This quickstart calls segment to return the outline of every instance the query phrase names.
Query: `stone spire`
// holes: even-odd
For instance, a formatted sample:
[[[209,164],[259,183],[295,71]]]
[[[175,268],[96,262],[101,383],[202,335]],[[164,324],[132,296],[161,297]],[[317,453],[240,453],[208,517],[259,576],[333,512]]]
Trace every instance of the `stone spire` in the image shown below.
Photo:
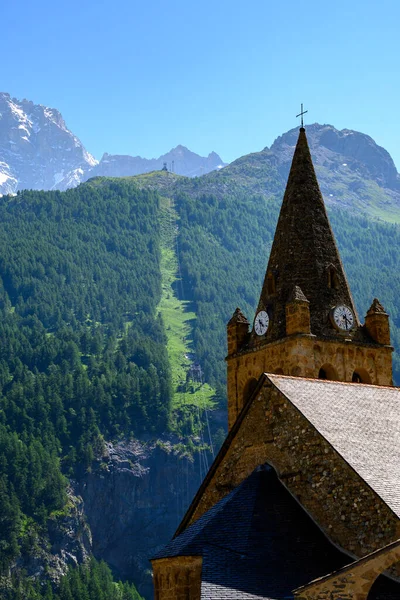
[[[380,344],[386,345],[390,345],[391,342],[390,337],[390,333],[389,316],[382,305],[377,298],[374,298],[371,306],[369,309],[365,318],[365,325],[368,332],[374,341]]]
[[[320,336],[333,336],[338,335],[330,323],[329,314],[331,309],[338,304],[344,304],[351,308],[356,318],[356,325],[360,325],[339,254],[329,222],[313,165],[304,128],[301,127],[295,151],[280,213],[259,303],[258,310],[267,310],[270,317],[270,325],[266,338],[270,340],[286,337],[285,318],[285,307],[296,285],[300,288],[309,303],[311,326],[311,333]]]

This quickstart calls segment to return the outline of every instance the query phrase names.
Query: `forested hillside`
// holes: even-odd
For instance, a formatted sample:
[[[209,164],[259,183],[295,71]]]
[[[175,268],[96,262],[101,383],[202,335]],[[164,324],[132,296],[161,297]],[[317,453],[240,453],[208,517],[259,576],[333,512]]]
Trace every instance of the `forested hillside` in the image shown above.
[[[103,450],[104,440],[125,436],[156,435],[167,429],[171,396],[170,370],[166,352],[164,325],[155,312],[161,293],[159,261],[158,199],[155,193],[137,190],[131,183],[104,182],[101,186],[86,185],[62,194],[58,192],[23,192],[14,197],[4,197],[0,204],[0,268],[1,280],[0,303],[0,511],[2,522],[0,533],[0,566],[3,574],[20,553],[34,553],[37,540],[46,535],[50,520],[60,519],[72,509],[67,493],[67,476],[79,476]]]
[[[70,568],[67,574],[62,578],[56,592],[50,582],[44,583],[39,579],[33,580],[20,575],[12,578],[11,584],[8,589],[2,589],[1,600],[143,600],[136,590],[135,586],[127,582],[114,582],[110,569],[104,562],[99,563],[92,558],[85,564],[80,565],[76,568]]]

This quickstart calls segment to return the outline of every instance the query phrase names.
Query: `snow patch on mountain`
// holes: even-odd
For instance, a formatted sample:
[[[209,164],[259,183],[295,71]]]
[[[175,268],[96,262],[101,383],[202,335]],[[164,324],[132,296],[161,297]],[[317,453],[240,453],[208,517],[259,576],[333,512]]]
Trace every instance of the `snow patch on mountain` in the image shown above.
[[[9,178],[10,180],[10,176],[4,173],[1,173],[0,171],[0,184],[1,184],[5,183]]]
[[[97,165],[98,161],[85,149],[80,141],[67,127],[64,120],[58,110],[33,103],[27,100],[18,100],[5,93],[0,93],[0,194],[14,193],[20,189],[66,189],[68,181],[73,185],[79,185],[85,171]]]

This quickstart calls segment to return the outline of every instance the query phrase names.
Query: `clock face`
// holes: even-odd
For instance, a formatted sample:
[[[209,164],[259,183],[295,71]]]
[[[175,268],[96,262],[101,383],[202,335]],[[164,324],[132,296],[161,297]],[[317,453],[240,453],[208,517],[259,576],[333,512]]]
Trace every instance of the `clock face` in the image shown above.
[[[268,328],[269,322],[269,317],[266,311],[260,311],[256,316],[254,324],[254,327],[256,334],[260,336],[265,334]]]
[[[353,312],[350,308],[344,305],[339,305],[334,308],[332,312],[332,316],[333,324],[339,329],[343,331],[348,331],[352,329],[354,325],[355,321]]]

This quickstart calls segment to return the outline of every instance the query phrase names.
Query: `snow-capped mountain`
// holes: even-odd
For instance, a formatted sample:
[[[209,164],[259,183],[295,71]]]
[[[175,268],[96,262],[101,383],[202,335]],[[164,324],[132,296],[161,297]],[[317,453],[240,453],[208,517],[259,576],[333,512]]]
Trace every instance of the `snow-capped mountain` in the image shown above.
[[[57,110],[25,100],[20,101],[10,97],[8,93],[0,93],[0,194],[13,193],[20,189],[64,189],[77,185],[82,179],[84,172],[95,166],[97,162],[85,149],[81,142],[67,127],[61,115]]]
[[[226,165],[214,151],[206,157],[202,157],[192,152],[183,146],[179,146],[157,159],[105,154],[99,163],[93,156],[88,153],[81,142],[67,127],[59,111],[27,100],[18,100],[5,93],[0,93],[0,194],[10,194],[22,189],[64,190],[76,186],[94,176],[111,176],[115,177],[135,175],[163,168],[164,164],[176,173],[190,177],[202,175]]]

